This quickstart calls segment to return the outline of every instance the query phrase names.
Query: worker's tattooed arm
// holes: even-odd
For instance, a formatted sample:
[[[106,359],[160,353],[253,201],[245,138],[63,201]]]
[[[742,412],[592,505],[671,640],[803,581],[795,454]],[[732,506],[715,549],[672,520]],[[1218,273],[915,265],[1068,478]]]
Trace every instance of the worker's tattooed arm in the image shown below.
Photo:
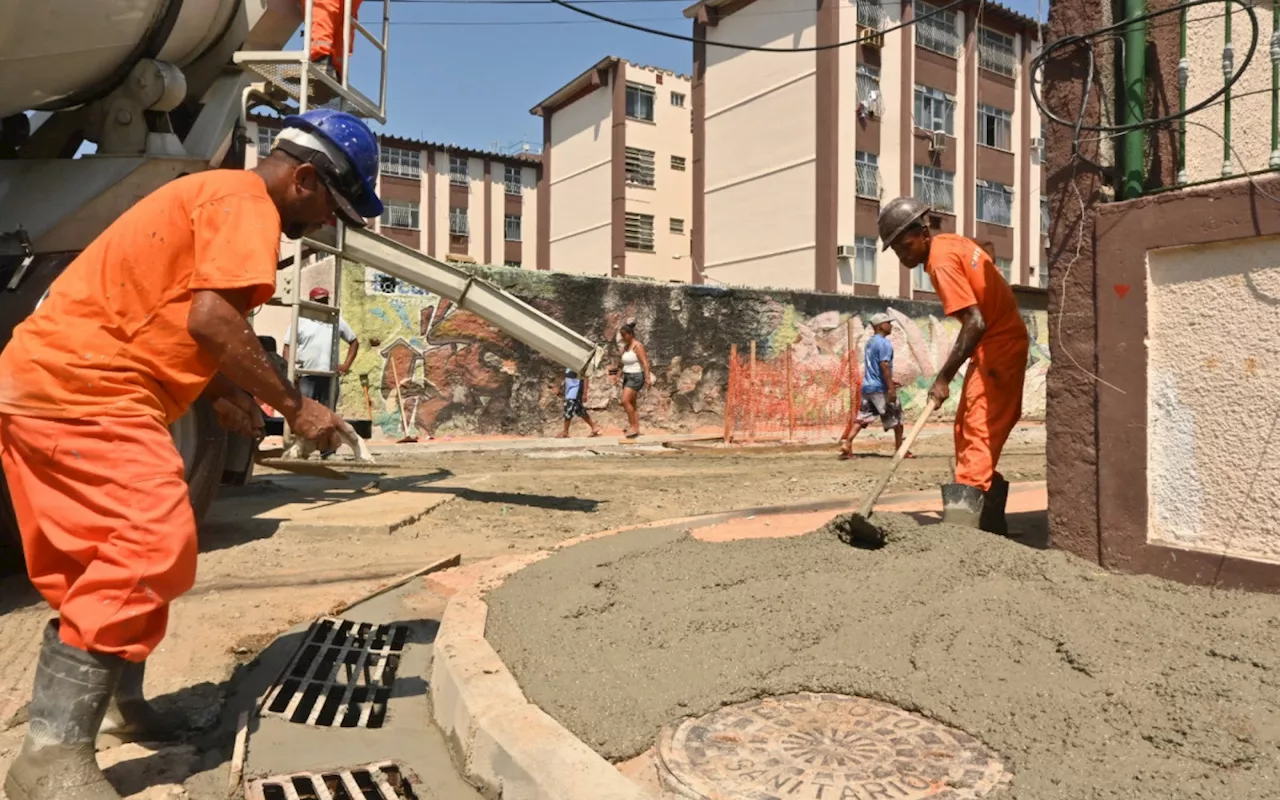
[[[970,356],[986,330],[986,325],[979,308],[975,305],[960,310],[955,315],[961,322],[962,326],[950,354],[940,370],[930,391],[930,395],[940,406],[949,396],[951,383],[959,369]]]

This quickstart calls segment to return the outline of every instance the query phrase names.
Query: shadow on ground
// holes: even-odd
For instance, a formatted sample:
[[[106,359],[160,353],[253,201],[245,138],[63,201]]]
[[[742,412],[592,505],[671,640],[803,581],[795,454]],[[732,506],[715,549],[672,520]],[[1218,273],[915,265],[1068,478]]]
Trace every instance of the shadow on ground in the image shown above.
[[[1008,513],[1006,517],[1009,528],[1009,539],[1033,549],[1045,550],[1049,548],[1048,514],[1046,510]],[[940,516],[935,512],[910,512],[909,515],[922,525],[940,524]]]

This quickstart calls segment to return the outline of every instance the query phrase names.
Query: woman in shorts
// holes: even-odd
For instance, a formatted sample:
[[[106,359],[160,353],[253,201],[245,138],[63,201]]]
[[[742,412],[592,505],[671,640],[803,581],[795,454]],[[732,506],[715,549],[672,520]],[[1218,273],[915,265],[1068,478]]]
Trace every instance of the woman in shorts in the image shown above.
[[[635,336],[635,324],[630,322],[623,325],[620,330],[622,348],[621,363],[623,386],[621,401],[629,422],[626,438],[635,438],[640,436],[637,403],[639,392],[651,383],[650,366],[644,346]]]

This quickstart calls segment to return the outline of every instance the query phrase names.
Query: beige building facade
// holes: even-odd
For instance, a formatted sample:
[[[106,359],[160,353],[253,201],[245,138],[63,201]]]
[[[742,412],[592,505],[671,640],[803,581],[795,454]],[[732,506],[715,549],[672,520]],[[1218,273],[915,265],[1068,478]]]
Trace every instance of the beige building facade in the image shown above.
[[[533,108],[530,113],[543,118],[542,179],[537,193],[545,210],[537,234],[538,268],[566,272],[684,282],[691,280],[692,139],[689,76],[606,57]]]
[[[1043,125],[1030,96],[1029,66],[1040,45],[1037,22],[989,2],[942,10],[921,0],[707,0],[686,10],[698,39],[777,48],[824,46],[861,39],[859,44],[801,53],[745,51],[700,43],[694,45],[693,108],[692,280],[729,284],[934,299],[926,274],[903,271],[892,253],[880,253],[875,225],[881,201],[912,194],[935,207],[930,222],[939,231],[959,232],[987,245],[1012,284],[1045,285],[1047,219],[1042,202]]]

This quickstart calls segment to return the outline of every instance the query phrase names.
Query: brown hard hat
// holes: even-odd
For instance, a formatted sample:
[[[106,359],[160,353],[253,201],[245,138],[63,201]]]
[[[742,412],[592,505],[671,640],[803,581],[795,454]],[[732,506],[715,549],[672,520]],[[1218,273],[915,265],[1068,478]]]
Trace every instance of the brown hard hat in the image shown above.
[[[899,236],[930,211],[928,206],[912,197],[905,196],[896,198],[885,205],[878,216],[878,231],[883,244],[882,251],[887,251]]]

